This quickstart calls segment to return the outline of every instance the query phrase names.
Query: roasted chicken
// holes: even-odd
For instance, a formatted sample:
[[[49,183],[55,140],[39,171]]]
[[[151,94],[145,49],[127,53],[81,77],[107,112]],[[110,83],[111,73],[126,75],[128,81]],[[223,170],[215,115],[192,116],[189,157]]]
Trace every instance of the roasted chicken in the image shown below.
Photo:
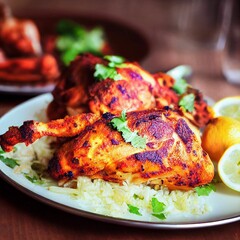
[[[139,135],[146,138],[146,147],[142,148],[137,148],[126,142],[119,131],[113,128],[110,122],[116,116],[111,113],[106,113],[101,116],[90,113],[73,116],[51,121],[47,123],[32,121],[25,122],[20,128],[16,127],[12,127],[4,134],[0,136],[0,145],[6,151],[11,151],[14,145],[20,142],[30,144],[42,136],[69,137],[70,139],[61,145],[56,151],[53,158],[49,161],[48,172],[54,179],[63,181],[74,179],[80,176],[87,176],[93,179],[99,178],[108,181],[116,182],[121,184],[124,181],[137,184],[143,183],[155,186],[163,185],[171,189],[179,189],[186,190],[209,183],[213,179],[214,171],[213,165],[208,155],[202,150],[199,131],[184,117],[180,111],[173,111],[168,108],[164,108],[160,110],[150,110],[127,112],[127,125],[131,131],[137,131]]]
[[[6,5],[0,3],[0,43],[5,52],[9,57],[13,57],[40,56],[42,53],[42,49],[40,41],[40,35],[38,29],[33,21],[23,19],[23,20],[13,17],[10,8]]]
[[[17,83],[36,82],[42,82],[55,81],[59,75],[59,70],[57,62],[53,55],[43,53],[41,44],[39,31],[36,25],[33,21],[24,19],[19,19],[12,16],[11,11],[7,5],[0,3],[0,47],[1,45],[0,54],[0,81],[6,83],[13,82]]]
[[[100,115],[105,112],[118,113],[124,109],[128,111],[142,110],[146,109],[159,108],[166,106],[173,108],[179,108],[178,103],[183,96],[192,93],[195,95],[194,110],[190,113],[186,111],[186,116],[196,125],[200,127],[204,126],[212,116],[207,104],[203,99],[202,94],[197,90],[189,87],[183,95],[179,95],[172,89],[175,81],[171,76],[163,73],[152,74],[141,68],[138,63],[126,62],[120,67],[116,67],[116,71],[122,77],[118,81],[108,78],[102,81],[98,81],[94,75],[96,64],[107,65],[108,61],[102,58],[89,54],[84,54],[79,56],[75,59],[61,76],[56,87],[52,93],[54,98],[48,107],[48,115],[49,119],[56,119],[61,118],[67,115],[73,115],[84,112],[92,112]]]

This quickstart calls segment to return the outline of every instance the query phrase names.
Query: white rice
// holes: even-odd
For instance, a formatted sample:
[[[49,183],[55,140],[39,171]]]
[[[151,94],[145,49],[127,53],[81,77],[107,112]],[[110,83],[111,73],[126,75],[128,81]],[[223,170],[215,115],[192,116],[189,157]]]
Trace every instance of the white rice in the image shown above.
[[[42,186],[47,189],[56,193],[70,196],[75,205],[79,208],[104,215],[109,216],[127,219],[132,219],[146,221],[164,221],[157,218],[152,215],[152,207],[151,202],[153,197],[158,199],[158,201],[163,203],[167,206],[163,212],[167,220],[174,220],[180,216],[183,219],[192,216],[197,216],[205,214],[211,210],[208,203],[208,197],[204,196],[199,197],[195,191],[182,191],[178,190],[170,191],[166,188],[162,188],[159,190],[155,190],[143,184],[137,185],[129,184],[126,182],[122,185],[115,183],[107,182],[100,179],[92,180],[87,177],[78,177],[75,184],[76,188],[66,187],[58,187],[56,182],[46,179]],[[40,139],[33,144],[27,147],[23,144],[18,144],[15,151],[5,154],[6,157],[14,158],[19,160],[20,165],[15,167],[14,170],[16,174],[22,174],[37,175],[31,167],[32,163],[36,162],[40,163],[46,167],[50,158],[52,157],[54,150],[50,146],[50,142],[54,139],[47,137],[45,137]],[[129,212],[128,204],[137,207],[139,210],[140,216]]]

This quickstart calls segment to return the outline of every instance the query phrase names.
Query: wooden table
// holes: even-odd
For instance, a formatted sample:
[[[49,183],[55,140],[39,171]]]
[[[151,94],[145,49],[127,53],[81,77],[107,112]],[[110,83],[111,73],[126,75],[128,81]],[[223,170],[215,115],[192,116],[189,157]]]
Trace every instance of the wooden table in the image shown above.
[[[140,239],[192,239],[197,240],[212,239],[223,240],[227,239],[236,240],[240,240],[240,222],[233,223],[220,226],[199,229],[177,230],[144,229],[110,224],[99,222],[70,214],[44,204],[31,198],[13,187],[2,179],[0,179],[0,239],[8,240],[41,240],[82,239],[86,240],[91,239],[123,239],[127,240]],[[201,47],[185,47],[179,46],[179,39],[175,32],[165,30],[164,28],[156,31],[156,24],[152,26],[148,17],[147,20],[148,26],[143,26],[143,19],[138,21],[139,25],[150,40],[151,46],[151,52],[141,63],[148,71],[155,72],[161,70],[165,70],[180,64],[190,64],[193,68],[193,74],[189,80],[193,86],[200,89],[206,95],[216,100],[226,96],[235,95],[240,95],[240,87],[228,84],[221,72],[221,52]],[[30,96],[7,95],[0,93],[0,117],[13,107],[30,98]],[[129,19],[133,22],[134,18],[130,15]],[[85,1],[84,8],[88,5]]]

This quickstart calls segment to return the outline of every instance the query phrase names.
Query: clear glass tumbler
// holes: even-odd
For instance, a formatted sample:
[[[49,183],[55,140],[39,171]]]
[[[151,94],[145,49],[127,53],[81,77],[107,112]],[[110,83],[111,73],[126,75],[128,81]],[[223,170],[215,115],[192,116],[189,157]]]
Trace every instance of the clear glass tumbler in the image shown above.
[[[240,2],[239,0],[235,0],[233,7],[233,11],[231,23],[227,37],[227,39],[222,58],[222,71],[228,82],[235,84],[240,84]]]

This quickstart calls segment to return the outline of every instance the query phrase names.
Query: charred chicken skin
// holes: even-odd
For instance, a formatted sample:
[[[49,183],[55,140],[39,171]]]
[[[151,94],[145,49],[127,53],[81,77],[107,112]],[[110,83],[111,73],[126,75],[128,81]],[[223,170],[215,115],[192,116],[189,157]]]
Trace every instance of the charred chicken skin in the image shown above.
[[[95,69],[97,64],[107,65],[108,63],[105,59],[89,54],[84,54],[79,56],[75,59],[61,76],[52,94],[54,99],[49,105],[47,111],[49,119],[55,119],[62,118],[67,115],[73,115],[85,112],[92,112],[101,115],[102,113],[109,112],[116,114],[120,112],[124,109],[128,111],[145,110],[145,109],[160,108],[167,106],[174,108],[179,108],[178,104],[181,97],[172,89],[175,81],[172,77],[164,73],[151,74],[142,68],[136,63],[126,62],[120,67],[116,67],[116,71],[122,78],[116,81],[108,77],[102,81],[98,81],[94,76]],[[194,109],[192,113],[186,113],[187,117],[197,126],[202,127],[208,122],[211,117],[211,113],[207,104],[203,99],[202,94],[197,90],[188,87],[186,94],[193,92],[195,96]]]
[[[57,180],[68,180],[77,178],[79,176],[87,176],[93,179],[98,178],[114,182],[121,183],[126,180],[131,183],[139,184],[162,185],[166,186],[170,189],[177,189],[188,190],[200,185],[206,184],[212,181],[214,173],[213,165],[209,157],[202,149],[201,144],[200,135],[196,127],[191,124],[179,111],[174,111],[166,108],[161,110],[150,110],[127,112],[127,124],[131,131],[137,131],[139,135],[147,139],[146,148],[137,148],[126,142],[119,131],[116,130],[111,126],[110,121],[117,116],[110,113],[106,113],[101,116],[91,113],[68,117],[63,119],[55,120],[45,123],[33,121],[27,121],[20,128],[12,127],[4,134],[0,136],[0,145],[5,151],[10,151],[16,143],[23,142],[28,145],[43,136],[70,137],[72,138],[60,146],[56,151],[54,156],[49,163],[48,170],[51,176]]]

